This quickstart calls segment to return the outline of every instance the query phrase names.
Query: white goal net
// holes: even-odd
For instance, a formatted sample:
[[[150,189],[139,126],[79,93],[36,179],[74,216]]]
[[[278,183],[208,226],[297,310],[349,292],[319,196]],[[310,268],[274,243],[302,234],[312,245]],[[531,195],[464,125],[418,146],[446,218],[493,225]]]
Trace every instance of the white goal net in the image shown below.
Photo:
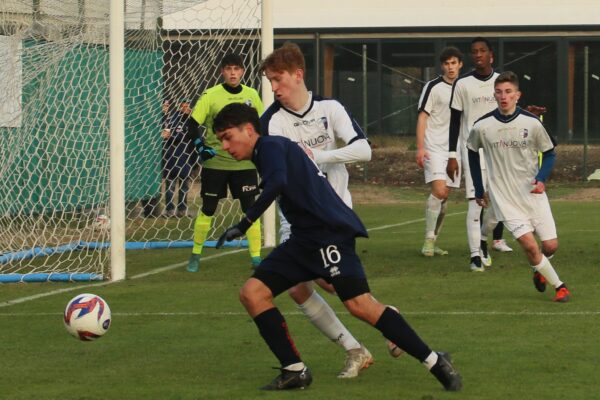
[[[109,0],[3,0],[0,4],[0,203],[0,281],[106,279],[110,276],[109,143]],[[173,216],[165,214],[161,127],[167,115],[163,104],[169,100],[173,111],[183,99],[194,103],[205,89],[220,82],[219,62],[226,53],[237,53],[243,57],[246,69],[243,83],[258,90],[261,82],[257,69],[260,57],[261,0],[190,0],[126,0],[125,5],[125,165],[126,237],[128,249],[191,245],[195,215],[200,207],[198,165],[194,168],[187,198],[188,212]],[[214,223],[214,235],[240,217],[237,201],[221,200]]]

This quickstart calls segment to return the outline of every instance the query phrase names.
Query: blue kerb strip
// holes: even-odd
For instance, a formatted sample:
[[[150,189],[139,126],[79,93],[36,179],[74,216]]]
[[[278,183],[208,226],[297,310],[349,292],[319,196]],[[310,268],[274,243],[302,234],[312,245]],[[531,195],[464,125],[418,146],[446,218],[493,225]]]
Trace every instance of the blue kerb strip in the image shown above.
[[[0,283],[38,282],[61,282],[84,281],[102,281],[104,275],[87,273],[75,273],[71,274],[67,273],[42,273],[22,274],[18,274],[8,274],[0,275]]]
[[[90,242],[74,242],[69,244],[54,247],[44,248],[37,247],[32,249],[9,253],[4,254],[0,256],[0,264],[37,257],[72,251],[78,251],[86,249],[91,250],[97,249],[100,250],[110,248],[110,243]],[[126,250],[160,249],[171,248],[190,248],[194,245],[192,241],[164,241],[162,242],[126,242]],[[248,247],[248,240],[235,240],[230,242],[226,242],[223,246],[228,248],[237,247]],[[216,247],[216,241],[206,241],[203,247]],[[72,276],[77,274],[67,274]],[[30,276],[35,274],[26,274]]]

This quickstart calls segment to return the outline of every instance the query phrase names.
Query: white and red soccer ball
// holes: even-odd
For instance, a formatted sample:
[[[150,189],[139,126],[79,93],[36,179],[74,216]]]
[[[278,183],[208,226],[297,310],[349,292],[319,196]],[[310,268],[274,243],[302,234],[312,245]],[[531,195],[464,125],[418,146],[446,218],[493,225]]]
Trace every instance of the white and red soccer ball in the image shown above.
[[[69,301],[64,313],[64,323],[68,332],[75,337],[83,341],[93,341],[103,336],[108,330],[111,324],[111,311],[106,301],[99,296],[92,294],[84,293],[86,294],[79,294]]]

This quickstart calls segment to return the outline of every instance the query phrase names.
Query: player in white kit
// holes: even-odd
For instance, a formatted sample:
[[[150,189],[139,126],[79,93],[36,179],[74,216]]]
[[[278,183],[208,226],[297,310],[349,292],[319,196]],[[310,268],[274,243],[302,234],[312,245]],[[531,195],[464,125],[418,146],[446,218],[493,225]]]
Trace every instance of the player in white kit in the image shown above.
[[[466,222],[467,226],[467,235],[470,253],[470,267],[472,271],[480,272],[485,270],[485,266],[491,266],[491,259],[487,252],[486,224],[482,226],[480,220],[483,209],[475,202],[473,185],[468,165],[466,142],[470,130],[476,120],[497,107],[493,95],[494,91],[493,84],[495,79],[499,74],[492,69],[493,55],[491,45],[486,38],[477,37],[471,41],[471,56],[476,69],[458,78],[454,83],[450,104],[451,116],[449,131],[449,157],[447,169],[448,176],[455,181],[458,176],[458,158],[462,159],[463,174],[465,178],[465,188],[468,207]],[[501,226],[496,233],[494,239],[501,240]],[[485,185],[486,179],[484,171],[483,179]],[[495,221],[491,221],[490,225],[495,225]],[[481,169],[486,169],[484,164]],[[509,247],[506,251],[512,251]],[[462,153],[459,157],[458,152]]]
[[[445,47],[439,57],[441,65],[442,75],[426,83],[423,89],[418,105],[418,117],[416,131],[416,144],[417,148],[416,159],[417,165],[424,170],[425,182],[431,186],[431,192],[426,202],[425,225],[425,240],[421,251],[424,256],[444,255],[448,252],[434,245],[440,232],[447,209],[447,199],[451,189],[460,187],[460,167],[457,179],[451,180],[446,173],[446,168],[448,161],[448,134],[450,119],[450,110],[449,106],[453,83],[458,77],[463,64],[462,60],[463,55],[456,47]]]
[[[479,119],[471,130],[467,144],[470,169],[475,189],[475,197],[478,204],[485,207],[489,204],[499,220],[504,221],[504,225],[523,248],[534,271],[534,285],[538,291],[544,291],[548,282],[555,288],[554,302],[567,302],[571,296],[566,286],[559,278],[548,258],[553,255],[558,246],[556,228],[545,189],[545,181],[550,174],[555,160],[554,142],[548,134],[537,116],[516,106],[521,95],[517,75],[510,71],[505,71],[495,81],[495,90],[494,94],[498,108]],[[484,151],[488,175],[489,202],[485,195],[480,166],[479,149]],[[538,246],[534,233],[539,237],[542,249]],[[538,152],[542,154],[541,167],[538,160]]]
[[[337,100],[323,98],[313,94],[307,89],[304,81],[305,63],[300,47],[289,42],[272,52],[263,62],[261,68],[270,82],[275,96],[275,102],[265,111],[260,120],[261,131],[262,136],[275,135],[284,136],[299,144],[316,163],[340,198],[350,207],[352,206],[351,196],[348,188],[348,174],[344,163],[371,160],[371,148],[363,132],[355,121]],[[352,378],[357,376],[360,371],[374,362],[369,351],[357,341],[337,317],[334,311],[320,295],[315,291],[310,282],[303,282],[291,288],[289,294],[303,312],[323,334],[346,350],[347,357],[344,369],[338,374],[338,378]],[[280,242],[286,241],[290,235],[290,225],[280,212]],[[333,287],[318,279],[319,285],[330,292],[334,291]],[[337,148],[337,140],[344,142],[345,146]]]

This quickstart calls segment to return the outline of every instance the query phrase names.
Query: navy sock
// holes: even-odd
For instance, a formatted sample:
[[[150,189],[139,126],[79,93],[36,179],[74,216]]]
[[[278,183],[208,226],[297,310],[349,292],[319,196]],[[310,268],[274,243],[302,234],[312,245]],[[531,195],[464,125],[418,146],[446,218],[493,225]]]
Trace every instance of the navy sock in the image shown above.
[[[483,253],[484,257],[487,257],[488,255],[487,245],[487,241],[481,240],[480,243],[480,247]]]
[[[387,306],[383,313],[375,325],[375,326],[386,338],[394,343],[407,353],[422,362],[430,355],[431,350],[414,331],[401,315]]]
[[[493,233],[493,240],[501,240],[503,236],[503,227],[504,227],[502,222],[498,222],[497,226],[494,228]]]
[[[282,367],[301,362],[300,356],[288,331],[287,325],[283,316],[278,309],[274,307],[256,316],[254,320],[258,328],[261,335],[271,350],[279,361]]]

